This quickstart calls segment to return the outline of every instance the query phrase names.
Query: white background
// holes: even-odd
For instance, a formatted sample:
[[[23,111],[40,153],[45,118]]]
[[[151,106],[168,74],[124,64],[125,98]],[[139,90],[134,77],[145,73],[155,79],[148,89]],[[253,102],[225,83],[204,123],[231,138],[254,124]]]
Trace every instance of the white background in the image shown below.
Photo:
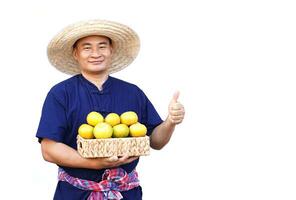
[[[186,118],[182,124],[178,126],[170,143],[162,151],[152,151],[151,155],[142,159],[138,167],[145,200],[178,199],[215,200],[219,199],[236,200],[292,200],[296,199],[295,129],[296,111],[295,79],[296,51],[296,7],[292,1],[278,0],[220,1],[216,0],[198,1],[181,0],[175,1],[134,1],[130,0],[80,1],[17,1],[9,0],[0,4],[0,43],[1,95],[0,99],[1,127],[1,158],[0,179],[2,183],[1,192],[8,199],[52,199],[57,179],[57,166],[43,161],[40,151],[40,146],[35,136],[44,99],[51,86],[69,77],[52,68],[47,59],[46,47],[51,38],[65,26],[74,22],[87,19],[104,19],[113,20],[129,25],[138,33],[141,39],[141,51],[134,63],[114,76],[136,84],[143,90],[153,103],[162,117],[166,117],[168,104],[175,90],[181,90],[180,100],[186,108]]]

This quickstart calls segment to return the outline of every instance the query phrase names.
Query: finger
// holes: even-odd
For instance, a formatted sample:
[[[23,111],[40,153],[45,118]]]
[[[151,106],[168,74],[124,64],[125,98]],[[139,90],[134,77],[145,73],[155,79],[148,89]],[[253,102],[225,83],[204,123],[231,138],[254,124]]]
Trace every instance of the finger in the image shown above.
[[[185,111],[181,109],[177,110],[171,110],[170,113],[171,116],[183,116],[185,113]]]
[[[129,163],[139,158],[140,157],[132,157],[125,156],[121,157],[118,161],[118,165],[121,165]]]
[[[123,162],[130,157],[126,155],[123,155],[123,156],[119,158],[119,162]]]
[[[174,92],[174,93],[171,100],[169,105],[173,105],[171,104],[177,103],[180,93],[181,92],[178,91]]]
[[[177,102],[179,97],[180,93],[179,91],[175,91],[173,95],[172,102]]]
[[[176,124],[180,124],[183,120],[184,119],[175,120],[171,119],[171,121],[172,123],[178,125]]]
[[[171,116],[171,120],[176,121],[178,121],[184,119],[184,116]]]
[[[171,108],[170,106],[171,110],[178,110],[183,109],[183,105],[180,103],[179,102],[171,104]]]
[[[112,156],[107,159],[109,162],[114,162],[118,161],[119,158],[116,156]]]

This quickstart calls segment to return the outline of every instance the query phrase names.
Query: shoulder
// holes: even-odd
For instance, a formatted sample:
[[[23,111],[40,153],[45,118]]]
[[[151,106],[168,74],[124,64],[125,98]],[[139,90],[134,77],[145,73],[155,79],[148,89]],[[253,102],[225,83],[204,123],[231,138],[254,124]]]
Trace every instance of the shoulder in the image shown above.
[[[74,88],[76,87],[78,80],[78,75],[76,75],[58,83],[52,87],[48,93],[48,96],[50,96],[57,100],[58,101],[63,104],[67,101],[69,94],[69,92],[74,91],[75,91]]]
[[[146,102],[147,101],[147,97],[143,90],[135,84],[125,81],[122,80],[117,78],[112,77],[112,84],[114,85],[113,89],[115,90],[117,94],[121,94],[130,98],[134,98],[142,102]]]
[[[129,90],[129,91],[142,92],[142,90],[136,85],[132,83],[113,77],[109,77],[112,79],[113,84],[115,88]]]
[[[67,92],[67,90],[72,89],[73,89],[74,86],[75,88],[77,81],[78,83],[78,75],[74,75],[76,76],[73,76],[65,80],[58,83],[51,88],[49,92],[57,95],[63,93]]]

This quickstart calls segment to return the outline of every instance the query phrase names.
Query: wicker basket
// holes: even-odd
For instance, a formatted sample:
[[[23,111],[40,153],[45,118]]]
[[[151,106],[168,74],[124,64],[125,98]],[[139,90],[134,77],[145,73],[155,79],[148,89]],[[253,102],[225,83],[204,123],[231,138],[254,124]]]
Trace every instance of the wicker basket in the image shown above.
[[[149,155],[150,151],[150,145],[149,138],[148,136],[142,137],[135,137],[119,138],[97,139],[84,139],[78,135],[77,138],[77,149],[79,153],[82,157],[89,158],[102,157],[121,156],[125,155],[132,156],[138,156]]]

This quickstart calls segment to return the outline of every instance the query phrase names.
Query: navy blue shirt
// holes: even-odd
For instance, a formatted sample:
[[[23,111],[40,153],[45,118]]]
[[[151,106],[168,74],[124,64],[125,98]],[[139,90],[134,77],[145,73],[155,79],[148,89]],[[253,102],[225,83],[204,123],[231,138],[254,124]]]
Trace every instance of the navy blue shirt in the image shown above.
[[[76,138],[78,133],[78,129],[81,124],[86,123],[86,117],[89,112],[94,111],[101,113],[104,117],[109,113],[113,112],[119,114],[128,111],[135,111],[138,115],[139,121],[148,128],[147,135],[151,134],[154,128],[160,124],[162,120],[153,106],[142,90],[135,85],[109,76],[102,86],[103,90],[100,90],[92,83],[79,74],[72,77],[52,87],[45,100],[39,125],[36,136],[41,140],[46,138],[63,143],[77,150]],[[78,189],[68,183],[59,181],[56,190],[54,200],[65,199],[77,200],[86,199],[91,192]],[[72,168],[60,166],[71,176],[94,181],[99,182],[105,169],[99,170],[76,168]],[[140,187],[122,193],[125,199],[132,199],[134,200],[141,199],[142,193]],[[131,163],[120,166],[129,173],[138,165],[139,158]]]

